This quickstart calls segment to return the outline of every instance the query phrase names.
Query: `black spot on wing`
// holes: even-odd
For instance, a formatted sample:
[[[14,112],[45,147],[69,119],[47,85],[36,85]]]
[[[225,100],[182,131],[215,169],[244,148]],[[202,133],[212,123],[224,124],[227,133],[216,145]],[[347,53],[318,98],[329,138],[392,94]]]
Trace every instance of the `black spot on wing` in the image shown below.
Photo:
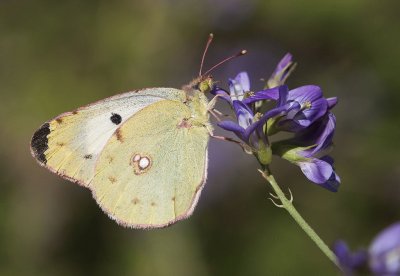
[[[50,132],[50,128],[49,123],[46,123],[40,127],[34,134],[32,138],[31,145],[31,147],[33,151],[36,158],[41,162],[45,164],[46,164],[47,160],[46,159],[45,152],[48,148],[48,139],[47,137]]]
[[[111,115],[110,119],[113,123],[117,125],[121,123],[122,119],[122,118],[119,114],[115,113],[112,113],[112,117]]]
[[[93,155],[92,157],[92,154],[88,154],[84,155],[84,158],[87,159],[92,159]]]

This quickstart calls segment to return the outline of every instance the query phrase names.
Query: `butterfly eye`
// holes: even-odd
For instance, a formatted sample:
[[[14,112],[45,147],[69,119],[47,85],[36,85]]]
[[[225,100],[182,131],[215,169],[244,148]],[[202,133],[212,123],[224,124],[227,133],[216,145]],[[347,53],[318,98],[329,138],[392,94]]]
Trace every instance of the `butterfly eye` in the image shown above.
[[[207,93],[211,91],[213,86],[213,81],[211,77],[209,77],[199,83],[198,86],[198,90],[199,90],[204,93]]]
[[[132,164],[134,169],[134,173],[137,175],[143,174],[149,170],[152,164],[151,158],[147,155],[139,154],[134,154],[133,158],[132,159]]]

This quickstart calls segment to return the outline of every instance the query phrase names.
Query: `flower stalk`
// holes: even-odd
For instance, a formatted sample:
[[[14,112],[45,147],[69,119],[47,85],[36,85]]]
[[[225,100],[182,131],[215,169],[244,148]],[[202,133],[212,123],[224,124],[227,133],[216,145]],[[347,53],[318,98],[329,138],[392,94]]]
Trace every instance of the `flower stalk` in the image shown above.
[[[292,198],[288,199],[285,195],[272,174],[270,174],[268,168],[264,170],[258,170],[262,175],[271,185],[275,193],[277,198],[281,201],[280,205],[277,204],[271,199],[275,205],[286,210],[303,230],[325,255],[341,270],[339,263],[336,256],[330,249],[326,244],[318,235],[297,211],[292,203]]]
[[[272,160],[272,155],[276,155],[298,166],[306,177],[312,182],[332,192],[337,192],[340,185],[340,178],[335,171],[333,166],[334,160],[328,155],[333,143],[333,139],[336,123],[335,116],[331,111],[337,102],[337,98],[325,98],[320,87],[315,85],[305,85],[291,90],[284,83],[295,67],[291,54],[287,54],[279,63],[263,90],[256,92],[250,91],[250,80],[246,72],[241,72],[233,79],[229,79],[229,91],[216,86],[211,92],[227,102],[235,112],[236,121],[226,120],[218,122],[218,126],[225,130],[233,132],[248,148],[246,153],[255,155],[262,168],[261,174],[271,185],[275,193],[270,199],[276,206],[285,209],[318,247],[339,269],[343,271],[336,256],[297,211],[292,203],[294,197],[287,198],[270,172],[269,167]],[[283,140],[271,139],[273,135],[280,132],[290,133],[291,137]],[[271,102],[274,106],[270,108],[263,103]],[[276,203],[273,198],[280,200],[280,204]],[[265,106],[267,110],[261,109]]]

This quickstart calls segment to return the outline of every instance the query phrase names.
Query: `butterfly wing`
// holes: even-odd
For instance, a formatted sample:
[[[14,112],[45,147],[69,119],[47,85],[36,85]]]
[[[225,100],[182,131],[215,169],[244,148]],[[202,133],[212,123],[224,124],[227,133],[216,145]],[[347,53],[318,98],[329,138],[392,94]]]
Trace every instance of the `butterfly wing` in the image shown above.
[[[166,226],[190,215],[196,204],[206,178],[208,130],[202,124],[195,125],[185,124],[186,120],[193,117],[189,108],[181,102],[175,101],[160,101],[147,106],[139,111],[118,128],[108,141],[97,161],[95,170],[96,174],[89,186],[102,209],[120,224],[136,228],[149,228]]]
[[[31,143],[31,150],[32,154],[41,165],[69,180],[87,186],[93,178],[96,161],[107,142],[120,126],[141,109],[156,102],[169,100],[181,102],[185,100],[185,93],[181,90],[170,88],[152,88],[142,90],[129,92],[111,97],[78,109],[72,112],[64,113],[41,126],[34,134]]]

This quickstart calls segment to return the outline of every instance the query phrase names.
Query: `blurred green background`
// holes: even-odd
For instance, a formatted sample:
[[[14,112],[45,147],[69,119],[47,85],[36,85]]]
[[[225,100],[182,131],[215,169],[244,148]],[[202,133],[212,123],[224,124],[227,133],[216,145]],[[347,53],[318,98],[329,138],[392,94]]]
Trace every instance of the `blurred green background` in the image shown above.
[[[366,247],[379,230],[400,219],[400,162],[400,116],[400,22],[398,1],[351,0],[345,1],[217,0],[193,1],[163,0],[147,1],[21,1],[1,0],[0,5],[0,116],[0,163],[0,275],[311,275],[338,275],[337,270],[290,218],[286,212],[273,206],[268,199],[270,189],[257,172],[257,164],[234,145],[213,140],[210,144],[210,165],[208,182],[193,217],[166,229],[147,231],[121,228],[98,209],[89,191],[61,179],[38,166],[29,153],[29,142],[32,134],[43,122],[61,113],[117,93],[144,87],[181,87],[197,75],[200,58],[208,33],[213,31],[215,39],[206,61],[206,68],[224,57],[243,48],[249,50],[248,54],[215,71],[214,77],[223,84],[241,70],[247,70],[251,75],[254,90],[262,88],[260,78],[267,77],[284,54],[290,50],[299,65],[287,84],[292,88],[306,84],[316,84],[322,87],[326,96],[338,96],[340,101],[335,110],[337,121],[334,156],[337,170],[342,179],[340,191],[334,194],[307,181],[298,168],[278,159],[274,160],[273,169],[279,183],[293,191],[297,208],[330,246],[338,237],[347,240],[352,248]]]

